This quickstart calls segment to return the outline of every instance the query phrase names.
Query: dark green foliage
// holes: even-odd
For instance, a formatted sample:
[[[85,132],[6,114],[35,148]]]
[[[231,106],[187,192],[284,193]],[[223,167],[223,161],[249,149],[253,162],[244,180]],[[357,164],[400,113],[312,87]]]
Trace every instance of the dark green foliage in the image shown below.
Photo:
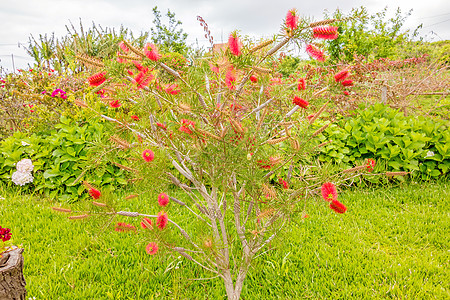
[[[349,167],[366,163],[367,158],[376,158],[378,165],[375,170],[394,171],[407,171],[423,179],[437,178],[449,173],[450,165],[450,135],[447,123],[440,119],[433,119],[420,116],[405,117],[401,112],[380,104],[368,107],[362,107],[356,111],[356,117],[343,117],[334,124],[330,126],[319,136],[321,141],[333,140],[331,144],[320,148],[319,160],[326,162],[342,163]]]
[[[81,185],[83,179],[96,186],[108,185],[111,190],[115,186],[127,184],[124,171],[112,164],[98,164],[92,159],[100,154],[95,152],[94,143],[105,142],[106,127],[101,122],[80,124],[61,116],[61,123],[56,125],[54,130],[28,136],[19,132],[1,142],[0,147],[0,179],[12,186],[13,184],[10,180],[12,173],[16,171],[15,164],[24,157],[32,160],[34,167],[33,175],[34,179],[33,183],[23,187],[53,198],[57,198],[62,201],[72,202],[86,197],[85,187]],[[119,162],[120,157],[114,159]]]

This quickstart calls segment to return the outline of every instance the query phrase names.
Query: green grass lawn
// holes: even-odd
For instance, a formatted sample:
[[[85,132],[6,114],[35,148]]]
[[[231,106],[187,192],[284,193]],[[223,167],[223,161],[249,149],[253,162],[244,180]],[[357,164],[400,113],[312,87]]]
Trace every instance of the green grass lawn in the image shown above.
[[[450,299],[449,251],[450,213],[449,204],[450,186],[448,182],[437,183],[405,184],[399,187],[365,188],[356,188],[341,193],[338,198],[349,208],[345,214],[339,215],[331,211],[322,200],[312,200],[307,207],[309,218],[292,221],[287,231],[271,244],[270,249],[256,259],[247,277],[242,295],[244,299]],[[120,233],[109,229],[101,230],[100,221],[68,220],[65,214],[54,212],[49,208],[56,204],[35,196],[20,195],[0,186],[0,195],[6,199],[0,200],[0,226],[12,228],[14,243],[24,246],[25,265],[24,270],[27,283],[28,297],[39,299],[225,299],[225,292],[220,279],[192,280],[196,278],[208,278],[213,276],[183,259],[163,251],[154,256],[147,255],[144,250],[147,241],[144,236],[133,233]],[[118,203],[121,209],[128,209],[132,211],[151,212],[148,199],[136,198]],[[139,227],[139,220],[121,217],[114,221],[130,222]],[[76,204],[71,207],[76,209],[83,204]]]

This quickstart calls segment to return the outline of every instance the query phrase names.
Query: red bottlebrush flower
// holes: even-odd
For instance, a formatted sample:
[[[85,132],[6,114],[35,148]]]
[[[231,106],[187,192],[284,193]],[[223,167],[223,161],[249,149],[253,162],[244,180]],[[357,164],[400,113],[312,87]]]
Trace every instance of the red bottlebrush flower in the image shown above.
[[[169,202],[169,197],[168,195],[164,193],[160,193],[158,196],[158,204],[163,207],[165,207]]]
[[[154,78],[154,75],[150,73],[147,73],[147,71],[142,71],[133,79],[135,79],[137,86],[139,89],[143,88],[149,84]]]
[[[95,199],[99,199],[101,195],[101,192],[98,190],[94,188],[90,188],[89,191],[89,195]]]
[[[160,123],[156,123],[157,126],[165,130],[168,128],[164,125],[165,124]]]
[[[317,27],[314,27],[313,30],[313,34],[314,38],[317,38],[329,40],[333,40],[337,38],[338,36],[338,27],[332,26],[321,26]]]
[[[4,242],[5,242],[11,239],[12,233],[11,235],[11,230],[8,228],[2,228],[0,225],[0,239]]]
[[[298,24],[299,16],[297,15],[297,11],[294,9],[292,9],[288,11],[286,18],[286,25],[290,30],[294,30],[298,28]]]
[[[178,86],[177,84],[171,84],[167,86],[166,85],[165,91],[170,94],[172,95],[176,95],[181,91]]]
[[[280,184],[282,185],[284,189],[288,189],[289,188],[289,184],[286,182],[288,181],[286,181],[281,178],[279,178],[279,184]]]
[[[115,228],[115,231],[120,232],[131,231],[135,231],[136,229],[136,227],[132,225],[127,223],[123,223],[119,222],[119,224],[118,222]]]
[[[369,172],[372,172],[374,169],[376,163],[374,159],[368,159],[367,163],[366,165]]]
[[[157,225],[161,230],[165,228],[168,222],[168,218],[167,213],[166,214],[163,210],[162,212],[159,212],[157,218]]]
[[[239,42],[239,38],[236,31],[233,31],[228,38],[228,48],[230,48],[231,53],[232,53],[237,56],[241,55],[241,43]]]
[[[219,67],[217,65],[213,65],[210,61],[209,64],[211,71],[218,74],[219,72]]]
[[[141,223],[140,223],[142,228],[145,229],[147,229],[152,230],[153,228],[153,224],[152,220],[146,217],[144,218],[143,219]]]
[[[334,210],[337,213],[341,213],[339,214],[346,213],[344,212],[348,209],[342,203],[336,200],[332,200],[330,204],[330,208]]]
[[[236,78],[234,74],[233,70],[228,70],[228,72],[226,74],[225,83],[227,87],[231,90],[232,90],[236,89],[236,85],[235,87],[236,82]]]
[[[115,108],[117,108],[121,106],[121,103],[120,105],[119,100],[114,100],[109,102],[110,107]]]
[[[306,88],[306,82],[304,78],[300,78],[299,81],[298,86],[297,84],[297,88],[300,92],[300,90],[305,90]]]
[[[344,91],[343,94],[347,96],[351,95],[350,94],[348,91]]]
[[[257,83],[258,82],[258,78],[254,75],[250,76],[250,81],[254,83]]]
[[[116,61],[119,63],[127,63],[127,60],[122,58],[118,57],[116,57]],[[119,52],[117,52],[116,55],[118,56],[122,53]]]
[[[337,200],[337,192],[336,188],[333,183],[329,182],[327,182],[323,184],[321,188],[322,196],[324,200],[330,202],[334,200]]]
[[[345,80],[349,75],[349,71],[346,69],[343,70],[335,74],[334,77],[336,82],[341,82]]]
[[[138,121],[141,119],[137,116],[135,115],[134,114],[133,116],[132,114],[131,119]]]
[[[322,62],[325,61],[325,55],[323,51],[322,51],[318,48],[313,45],[310,44],[306,46],[306,52],[312,57],[317,60]]]
[[[297,105],[303,108],[307,108],[309,104],[309,102],[297,96],[295,96],[292,102],[293,102],[293,104]]]
[[[106,80],[106,76],[105,78],[106,72],[102,72],[93,75],[89,77],[88,78],[89,85],[94,86],[98,86],[105,82]]]
[[[133,63],[138,70],[142,72],[147,73],[149,69],[148,68],[143,66],[137,61],[133,61]]]
[[[188,134],[192,134],[192,130],[187,126],[191,125],[193,128],[195,125],[195,123],[196,122],[185,119],[181,119],[181,125],[179,129],[179,131],[184,132]]]
[[[148,149],[147,149],[143,151],[142,155],[143,159],[147,162],[149,162],[153,161],[154,157],[154,154],[152,150]]]
[[[307,116],[308,121],[309,121],[313,118],[315,114],[312,114]]]
[[[157,61],[159,60],[161,56],[158,52],[158,51],[157,47],[153,44],[149,43],[147,43],[144,48],[144,53],[149,59],[153,61]]]
[[[146,250],[147,254],[152,255],[156,254],[158,250],[158,247],[156,243],[152,242],[150,243],[146,246]]]
[[[353,80],[347,79],[349,80],[346,80],[342,81],[342,85],[346,87],[347,86],[353,86]]]
[[[127,70],[127,73],[131,76],[135,75],[134,74],[131,70]]]
[[[126,53],[130,52],[129,51],[129,48],[127,47],[123,41],[118,44],[121,50],[125,52]]]

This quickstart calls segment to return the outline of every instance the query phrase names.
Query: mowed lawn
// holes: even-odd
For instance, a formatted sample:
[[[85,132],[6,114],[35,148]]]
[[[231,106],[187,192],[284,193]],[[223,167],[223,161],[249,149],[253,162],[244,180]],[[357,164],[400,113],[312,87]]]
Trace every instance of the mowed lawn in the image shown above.
[[[355,188],[339,193],[339,200],[349,208],[345,214],[339,215],[330,210],[322,199],[311,199],[307,206],[308,219],[292,219],[289,228],[265,250],[254,262],[244,285],[242,299],[450,299],[450,208],[450,184],[446,181],[436,183],[405,183],[399,186]],[[104,220],[68,220],[65,214],[52,211],[51,207],[58,204],[36,196],[20,195],[17,189],[12,190],[0,185],[0,226],[12,228],[14,243],[24,248],[25,265],[24,270],[29,297],[40,299],[225,299],[225,292],[221,279],[193,280],[199,278],[212,278],[212,274],[169,252],[161,251],[155,256],[146,255],[145,249],[149,238],[142,234],[115,232],[112,227],[103,227]],[[117,201],[117,209],[153,213],[154,196]],[[193,222],[184,222],[191,236],[203,235]],[[171,215],[177,214],[174,219],[191,218],[180,208],[171,207]],[[139,219],[119,217],[112,222],[129,222],[139,228]],[[85,205],[78,202],[70,207],[76,209]]]

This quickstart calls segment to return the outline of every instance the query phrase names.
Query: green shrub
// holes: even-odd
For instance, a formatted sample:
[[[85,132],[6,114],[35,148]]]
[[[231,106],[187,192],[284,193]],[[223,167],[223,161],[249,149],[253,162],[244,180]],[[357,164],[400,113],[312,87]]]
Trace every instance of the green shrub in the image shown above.
[[[81,182],[85,180],[94,185],[99,186],[108,185],[111,190],[118,185],[125,185],[127,182],[124,171],[112,164],[101,164],[93,163],[93,157],[98,157],[99,153],[96,148],[96,144],[106,142],[107,129],[105,124],[97,122],[78,124],[63,116],[60,123],[55,126],[56,130],[29,135],[18,132],[1,142],[0,147],[0,179],[12,185],[10,180],[12,173],[16,171],[15,164],[24,157],[32,160],[34,165],[34,182],[27,187],[50,198],[57,198],[61,201],[73,202],[86,197],[85,189]],[[121,155],[115,157],[114,161],[121,163]]]
[[[405,117],[401,112],[381,104],[368,107],[361,106],[356,112],[356,117],[343,117],[329,127],[319,136],[321,141],[333,140],[330,144],[320,148],[318,157],[321,161],[342,164],[352,167],[356,164],[361,164],[369,158],[378,159],[378,170],[393,171],[407,171],[423,179],[436,178],[449,173],[450,163],[450,135],[447,124],[443,120],[412,116]]]

